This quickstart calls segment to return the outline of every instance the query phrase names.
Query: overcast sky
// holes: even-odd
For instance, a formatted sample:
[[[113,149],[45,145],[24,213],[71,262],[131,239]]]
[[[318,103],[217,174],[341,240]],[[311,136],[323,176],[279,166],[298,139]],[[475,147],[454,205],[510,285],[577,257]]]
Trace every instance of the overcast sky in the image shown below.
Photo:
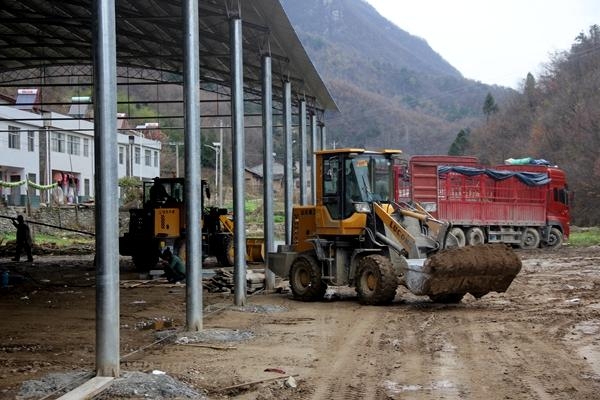
[[[552,53],[569,49],[575,38],[582,31],[588,32],[589,27],[594,24],[600,25],[600,0],[366,0],[385,17],[409,33],[424,38],[433,49],[466,77],[489,84],[495,84],[517,88],[529,71],[537,77],[542,70],[542,65],[550,60]]]

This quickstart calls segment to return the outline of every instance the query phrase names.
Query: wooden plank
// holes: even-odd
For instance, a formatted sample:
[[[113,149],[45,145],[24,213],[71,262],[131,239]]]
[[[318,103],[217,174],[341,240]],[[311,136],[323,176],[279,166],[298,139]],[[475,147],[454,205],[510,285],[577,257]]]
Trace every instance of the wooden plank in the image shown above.
[[[100,377],[96,376],[83,384],[62,396],[57,400],[77,400],[90,399],[107,388],[111,384],[115,377]]]

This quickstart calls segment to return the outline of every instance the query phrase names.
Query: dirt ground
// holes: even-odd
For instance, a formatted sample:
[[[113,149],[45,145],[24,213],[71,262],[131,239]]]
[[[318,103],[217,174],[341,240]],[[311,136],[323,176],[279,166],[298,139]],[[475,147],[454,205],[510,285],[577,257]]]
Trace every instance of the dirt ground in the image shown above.
[[[137,394],[103,394],[96,398],[318,399],[599,399],[600,387],[600,247],[574,248],[566,247],[553,251],[518,251],[524,267],[506,293],[488,295],[479,300],[467,295],[459,305],[441,305],[400,288],[391,306],[360,306],[352,289],[329,291],[327,301],[312,303],[293,301],[289,292],[249,295],[247,307],[233,307],[233,294],[205,293],[204,330],[209,338],[198,343],[186,340],[194,335],[185,332],[185,286],[154,282],[141,284],[128,260],[122,259],[120,302],[121,373],[126,374],[137,372],[163,374],[191,391],[145,395],[140,384]],[[9,269],[14,276],[21,274],[24,280],[0,291],[0,399],[57,398],[57,394],[41,395],[24,390],[28,382],[35,382],[54,373],[86,379],[95,369],[95,275],[91,256],[38,256],[33,265],[0,259],[0,269]]]

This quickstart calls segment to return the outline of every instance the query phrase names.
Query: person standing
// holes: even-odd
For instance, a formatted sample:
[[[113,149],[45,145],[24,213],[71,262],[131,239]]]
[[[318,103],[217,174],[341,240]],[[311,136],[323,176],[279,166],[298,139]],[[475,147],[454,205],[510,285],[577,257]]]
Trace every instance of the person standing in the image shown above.
[[[16,254],[12,261],[19,261],[21,253],[24,249],[28,261],[31,262],[33,261],[32,252],[32,240],[30,231],[29,226],[25,224],[24,219],[22,215],[18,215],[17,219],[12,219],[12,224],[16,227],[17,231],[16,236]]]

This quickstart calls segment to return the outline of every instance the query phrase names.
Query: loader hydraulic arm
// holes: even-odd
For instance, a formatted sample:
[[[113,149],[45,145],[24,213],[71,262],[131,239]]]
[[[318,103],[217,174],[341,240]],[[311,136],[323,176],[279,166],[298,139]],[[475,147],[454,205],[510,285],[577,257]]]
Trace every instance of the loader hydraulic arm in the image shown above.
[[[450,224],[445,221],[441,221],[436,219],[417,203],[410,206],[407,204],[403,207],[398,208],[402,215],[418,219],[426,225],[430,231],[430,235],[437,238],[440,243],[443,243],[446,233],[449,228]]]
[[[390,246],[400,253],[403,250],[408,253],[408,258],[420,258],[419,252],[415,238],[411,235],[409,231],[402,226],[391,214],[393,210],[392,206],[388,204],[383,206],[373,202],[373,208],[376,215],[382,222],[385,227],[385,235],[380,232],[376,232],[376,236]]]
[[[234,222],[230,219],[228,215],[221,215],[220,214],[219,219],[225,229],[232,234],[234,233]]]

